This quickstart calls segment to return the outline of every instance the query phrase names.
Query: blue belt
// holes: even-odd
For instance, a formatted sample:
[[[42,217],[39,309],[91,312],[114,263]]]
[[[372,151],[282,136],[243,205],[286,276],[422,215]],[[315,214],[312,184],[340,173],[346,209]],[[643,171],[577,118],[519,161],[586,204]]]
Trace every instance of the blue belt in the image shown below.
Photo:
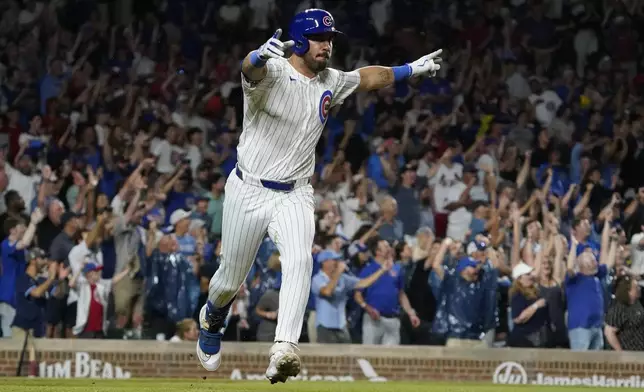
[[[268,189],[285,192],[289,192],[293,190],[295,186],[295,182],[280,182],[268,180],[260,180],[262,186]],[[236,174],[242,181],[244,180],[242,171],[237,167],[236,170]]]

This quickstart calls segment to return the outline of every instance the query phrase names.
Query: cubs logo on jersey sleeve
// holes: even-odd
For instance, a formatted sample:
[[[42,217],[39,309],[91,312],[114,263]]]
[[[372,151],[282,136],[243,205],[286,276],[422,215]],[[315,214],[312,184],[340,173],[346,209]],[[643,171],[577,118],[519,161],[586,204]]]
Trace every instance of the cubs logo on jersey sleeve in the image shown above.
[[[332,96],[332,91],[326,90],[322,95],[319,104],[319,117],[322,124],[325,124],[328,118],[329,112],[331,106]]]

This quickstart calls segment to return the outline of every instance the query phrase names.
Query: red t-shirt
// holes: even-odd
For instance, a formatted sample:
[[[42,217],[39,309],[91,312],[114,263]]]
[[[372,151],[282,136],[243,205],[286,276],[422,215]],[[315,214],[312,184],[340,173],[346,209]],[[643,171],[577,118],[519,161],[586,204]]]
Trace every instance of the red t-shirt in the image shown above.
[[[97,287],[96,285],[90,285],[91,295],[91,299],[90,303],[87,323],[85,328],[85,332],[103,332],[103,315],[104,309],[103,305],[99,302],[96,291]]]

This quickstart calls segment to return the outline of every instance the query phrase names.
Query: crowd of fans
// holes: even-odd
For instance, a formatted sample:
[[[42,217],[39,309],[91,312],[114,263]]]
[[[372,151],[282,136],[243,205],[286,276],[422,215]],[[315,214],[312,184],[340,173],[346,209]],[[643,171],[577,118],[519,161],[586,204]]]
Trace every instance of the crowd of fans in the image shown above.
[[[326,6],[347,36],[339,36],[334,47],[334,68],[351,69],[370,64],[397,65],[441,47],[448,56],[437,78],[416,78],[375,93],[358,93],[332,112],[317,150],[317,169],[313,181],[318,204],[312,288],[302,340],[324,343],[421,344],[456,346],[570,347],[575,350],[644,350],[644,312],[638,295],[644,269],[644,116],[641,43],[638,39],[644,17],[644,3],[634,0],[471,0],[467,1],[361,0],[137,1],[130,20],[121,20],[105,1],[3,1],[0,34],[2,172],[0,319],[3,337],[59,337],[197,340],[196,312],[206,302],[209,280],[218,266],[225,180],[236,165],[236,142],[242,130],[243,94],[240,83],[240,60],[300,9]],[[279,307],[280,255],[267,237],[231,311],[226,340],[273,341]]]

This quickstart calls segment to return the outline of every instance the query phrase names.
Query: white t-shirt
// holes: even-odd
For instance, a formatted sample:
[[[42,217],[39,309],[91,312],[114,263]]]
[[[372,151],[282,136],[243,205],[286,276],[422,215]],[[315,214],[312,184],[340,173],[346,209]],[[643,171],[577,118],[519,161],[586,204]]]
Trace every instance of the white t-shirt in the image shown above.
[[[80,335],[84,330],[88,320],[91,298],[91,289],[89,283],[86,281],[76,283],[78,294],[76,323],[73,329],[74,335]],[[105,332],[107,328],[107,309],[109,300],[109,296],[112,286],[112,279],[101,279],[97,284],[94,294],[96,299],[103,305],[103,332]]]
[[[464,241],[472,219],[472,215],[464,206],[449,213],[447,229],[446,235],[456,241]],[[458,182],[448,189],[447,196],[448,201],[446,204],[457,202],[460,198],[462,193],[467,187],[463,182]]]
[[[134,63],[137,76],[141,77],[154,74],[155,70],[156,63],[152,60],[146,56],[142,56],[140,53],[136,52],[134,54]]]
[[[509,95],[514,98],[519,99],[524,99],[529,97],[532,92],[529,84],[525,77],[518,72],[514,72],[506,81],[508,88]]]
[[[185,150],[177,146],[171,144],[166,140],[162,140],[157,144],[155,145],[152,151],[154,155],[158,157],[156,169],[159,173],[172,173],[180,162],[181,157],[185,154]]]
[[[349,238],[353,238],[353,236],[358,230],[362,226],[371,222],[370,216],[378,212],[379,208],[375,201],[370,202],[361,208],[359,199],[354,197],[349,197],[341,200],[338,204],[342,220],[344,234]]]
[[[93,253],[92,262],[100,266],[103,266],[103,255],[99,248],[97,253],[90,252],[85,241],[83,241],[73,247],[68,256],[72,275],[75,275],[81,271],[83,267],[86,256],[90,253]],[[78,300],[78,292],[72,289],[69,293],[67,303],[72,304]],[[86,280],[84,274],[81,273],[76,281],[83,284]]]
[[[453,163],[450,168],[447,165],[441,164],[436,173],[434,177],[430,180],[430,185],[438,185],[438,184],[449,187],[454,184],[462,178],[463,172],[463,166],[459,163]]]
[[[434,200],[437,214],[438,213],[444,214],[449,212],[444,207],[450,203],[449,198],[451,187],[458,182],[459,182],[462,177],[463,166],[458,163],[454,163],[451,167],[441,164],[436,173],[430,180],[429,183],[434,188]]]
[[[252,11],[252,18],[250,24],[252,28],[260,30],[267,30],[269,27],[269,19],[270,14],[275,8],[275,0],[249,0],[248,6]]]
[[[551,90],[547,90],[539,95],[533,94],[529,97],[529,102],[535,106],[535,114],[537,119],[541,125],[546,127],[549,126],[552,121],[555,117],[558,109],[563,103],[557,93]],[[538,101],[542,101],[536,105],[535,104]]]
[[[202,155],[201,151],[198,147],[193,145],[189,145],[187,149],[187,156],[190,161],[190,165],[191,169],[193,172],[193,174],[196,174],[197,169],[201,163],[202,161]]]
[[[36,174],[26,175],[12,167],[9,163],[5,163],[5,171],[9,179],[7,190],[14,190],[19,193],[25,202],[26,210],[27,213],[31,213],[31,204],[37,194],[37,187],[41,180],[41,176]]]

